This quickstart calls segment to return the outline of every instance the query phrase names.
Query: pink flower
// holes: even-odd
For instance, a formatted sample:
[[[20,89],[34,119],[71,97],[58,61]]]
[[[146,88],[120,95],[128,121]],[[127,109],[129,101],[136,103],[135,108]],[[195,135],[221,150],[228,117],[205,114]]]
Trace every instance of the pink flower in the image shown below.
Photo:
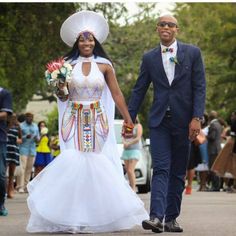
[[[49,62],[46,66],[47,69],[49,73],[51,73],[56,70],[60,69],[63,65],[65,61],[64,60],[63,58],[60,58],[54,61]]]

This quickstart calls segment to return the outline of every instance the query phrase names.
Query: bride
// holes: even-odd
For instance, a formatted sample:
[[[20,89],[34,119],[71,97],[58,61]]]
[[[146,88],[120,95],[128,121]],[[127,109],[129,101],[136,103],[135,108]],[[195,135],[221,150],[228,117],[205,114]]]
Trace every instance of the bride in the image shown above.
[[[101,44],[107,37],[109,32],[109,27],[103,16],[91,11],[82,11],[71,15],[61,26],[61,39],[73,49],[63,58],[73,66],[71,82],[60,85],[58,89],[59,130],[61,154],[27,185],[29,195],[27,202],[31,214],[27,227],[27,232],[58,232],[85,233],[108,232],[129,229],[136,225],[141,225],[142,221],[149,218],[143,203],[136,194],[129,186],[123,175],[121,163],[116,144],[113,127],[114,115],[114,101],[124,119],[124,122],[127,132],[132,130],[133,124],[129,115],[125,101],[116,79],[113,67]],[[69,94],[65,93],[64,87],[68,88]]]

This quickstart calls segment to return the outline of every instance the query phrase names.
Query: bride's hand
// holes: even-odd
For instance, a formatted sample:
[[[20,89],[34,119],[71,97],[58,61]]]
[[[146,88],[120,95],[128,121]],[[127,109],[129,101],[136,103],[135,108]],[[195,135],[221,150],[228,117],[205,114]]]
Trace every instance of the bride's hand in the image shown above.
[[[57,83],[57,87],[61,90],[64,90],[65,87],[67,87],[67,82],[63,83],[59,83],[61,82]]]
[[[66,101],[68,98],[69,92],[67,87],[67,83],[57,83],[57,87],[56,94],[58,98],[62,101]]]
[[[63,83],[60,83],[60,81],[57,85],[58,88],[61,94],[62,92],[64,95],[68,95],[69,93],[67,86],[68,83],[67,82]]]

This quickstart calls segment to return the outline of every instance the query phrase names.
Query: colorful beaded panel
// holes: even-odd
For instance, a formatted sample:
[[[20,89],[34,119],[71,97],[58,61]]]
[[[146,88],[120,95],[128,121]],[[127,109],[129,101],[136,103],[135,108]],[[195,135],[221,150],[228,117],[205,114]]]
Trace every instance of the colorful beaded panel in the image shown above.
[[[94,103],[84,105],[83,103],[73,101],[69,101],[68,106],[63,117],[62,124],[61,132],[64,142],[68,142],[71,138],[76,139],[76,135],[78,140],[75,140],[75,148],[77,147],[80,151],[87,152],[101,152],[107,138],[109,129],[108,125],[108,121],[105,113],[101,105],[100,101],[92,102]]]

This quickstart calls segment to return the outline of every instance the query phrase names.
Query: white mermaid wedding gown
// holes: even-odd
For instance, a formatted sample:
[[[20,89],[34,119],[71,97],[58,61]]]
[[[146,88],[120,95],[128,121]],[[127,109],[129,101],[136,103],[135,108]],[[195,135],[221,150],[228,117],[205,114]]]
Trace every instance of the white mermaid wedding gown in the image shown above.
[[[121,169],[121,165],[115,143],[112,119],[110,114],[112,110],[111,106],[112,100],[108,101],[108,96],[103,93],[108,91],[103,75],[98,68],[97,61],[90,57],[91,69],[88,76],[84,76],[81,71],[83,58],[77,61],[73,71],[73,78],[69,86],[70,93],[68,102],[59,102],[59,122],[61,154],[54,159],[47,167],[28,184],[29,196],[27,200],[28,206],[30,210],[30,218],[27,227],[27,232],[58,232],[81,233],[111,232],[120,230],[129,229],[136,225],[140,225],[142,221],[149,218],[143,203],[130,187],[124,177]]]

